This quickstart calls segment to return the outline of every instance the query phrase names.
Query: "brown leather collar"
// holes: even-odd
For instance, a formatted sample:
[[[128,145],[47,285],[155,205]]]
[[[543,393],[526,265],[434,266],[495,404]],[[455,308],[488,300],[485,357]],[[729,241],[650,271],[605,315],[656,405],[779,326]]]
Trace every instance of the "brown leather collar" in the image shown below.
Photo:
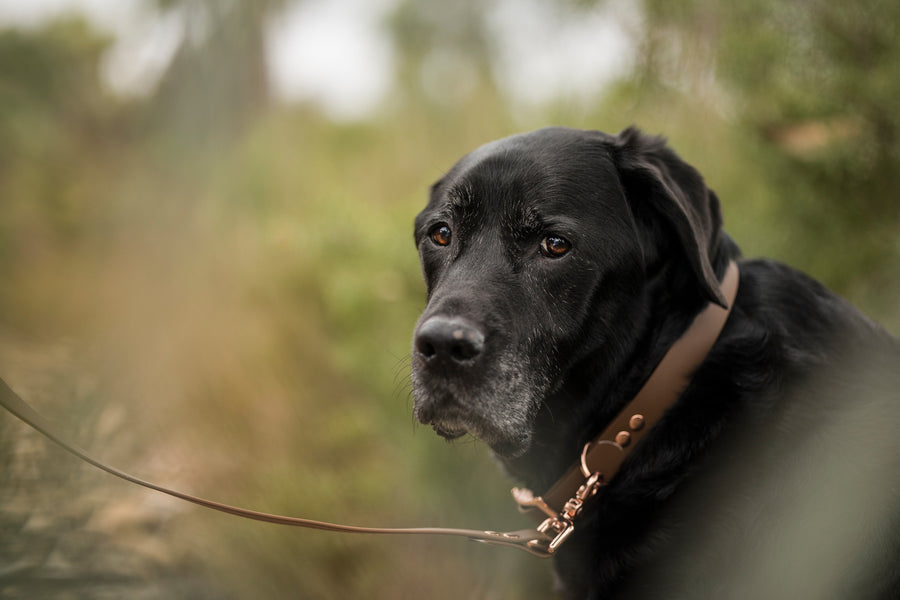
[[[527,490],[515,489],[514,495],[521,506],[541,516],[543,520],[537,528],[511,532],[440,528],[408,528],[400,529],[347,526],[301,518],[269,514],[232,506],[198,497],[143,480],[108,465],[67,440],[54,425],[42,417],[0,379],[0,404],[14,415],[77,457],[121,479],[209,508],[245,518],[279,524],[346,533],[441,535],[460,536],[476,541],[519,548],[541,557],[551,556],[574,529],[574,523],[585,501],[596,494],[600,487],[610,481],[629,452],[677,399],[687,386],[693,373],[702,362],[719,335],[730,311],[711,304],[699,314],[687,332],[669,350],[636,397],[596,439],[585,446],[580,463],[572,468],[541,498],[536,498]],[[737,264],[730,263],[722,287],[730,308],[736,295],[738,280]]]
[[[734,261],[727,268],[721,287],[728,304],[727,309],[711,303],[697,316],[687,331],[669,349],[636,396],[597,437],[584,447],[579,464],[574,465],[542,496],[536,498],[530,490],[523,488],[513,488],[512,493],[521,511],[542,522],[538,530],[554,536],[547,549],[552,554],[574,529],[574,522],[585,500],[596,494],[599,488],[609,482],[618,471],[627,456],[670,407],[674,405],[689,384],[694,373],[706,357],[722,330],[735,300],[739,281],[739,269]]]

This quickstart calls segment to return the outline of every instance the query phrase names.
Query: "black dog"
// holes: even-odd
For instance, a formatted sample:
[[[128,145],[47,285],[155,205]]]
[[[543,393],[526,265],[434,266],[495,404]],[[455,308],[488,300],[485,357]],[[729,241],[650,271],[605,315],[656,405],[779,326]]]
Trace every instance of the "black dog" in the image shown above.
[[[540,494],[577,460],[581,449],[630,401],[670,347],[708,303],[726,304],[718,283],[740,249],[722,230],[719,202],[698,173],[658,139],[629,128],[617,136],[554,127],[489,143],[466,156],[432,187],[429,204],[416,218],[415,234],[428,291],[428,303],[415,331],[412,370],[416,417],[450,440],[468,432],[487,443],[511,476]],[[684,392],[590,504],[555,560],[560,590],[567,598],[856,598],[900,596],[900,343],[849,305],[800,272],[770,261],[740,261],[740,289],[722,333]]]

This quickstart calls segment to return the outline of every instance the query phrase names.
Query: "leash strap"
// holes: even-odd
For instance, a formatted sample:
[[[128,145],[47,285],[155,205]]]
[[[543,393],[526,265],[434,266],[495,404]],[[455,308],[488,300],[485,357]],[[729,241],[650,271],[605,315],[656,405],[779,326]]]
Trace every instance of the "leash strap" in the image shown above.
[[[0,404],[18,418],[78,458],[120,479],[211,509],[249,519],[277,524],[335,532],[365,534],[432,535],[443,535],[464,537],[474,541],[520,548],[538,556],[550,556],[544,549],[549,540],[548,536],[534,529],[506,532],[443,528],[385,528],[359,527],[260,512],[216,502],[175,490],[141,479],[105,463],[66,439],[53,424],[43,417],[13,391],[4,381],[0,378]]]
[[[522,510],[541,521],[537,528],[506,532],[443,528],[379,528],[351,526],[255,511],[213,501],[168,488],[139,478],[106,464],[71,442],[0,379],[0,404],[15,416],[78,458],[120,479],[211,509],[256,521],[335,532],[364,534],[439,535],[463,537],[479,542],[518,548],[540,557],[552,556],[574,529],[574,523],[586,502],[611,480],[630,451],[675,402],[687,386],[694,371],[702,363],[721,331],[736,297],[739,275],[736,263],[731,262],[721,287],[730,307],[726,310],[712,303],[697,316],[689,329],[668,351],[638,394],[600,435],[584,447],[579,464],[574,466],[542,497],[535,497],[529,489],[513,488],[513,495]]]

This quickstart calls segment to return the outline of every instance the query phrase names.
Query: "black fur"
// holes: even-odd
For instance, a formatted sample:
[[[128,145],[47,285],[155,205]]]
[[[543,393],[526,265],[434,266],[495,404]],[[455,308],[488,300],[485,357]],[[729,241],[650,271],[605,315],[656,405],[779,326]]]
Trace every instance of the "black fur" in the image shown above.
[[[729,261],[740,257],[737,245],[722,231],[719,202],[696,171],[658,139],[629,128],[617,136],[562,128],[550,128],[489,143],[466,156],[432,187],[429,204],[416,218],[416,234],[429,300],[415,332],[412,370],[416,417],[449,439],[469,432],[487,443],[511,476],[540,494],[574,462],[585,442],[595,436],[636,393],[662,356],[708,302],[725,303],[717,285]],[[803,274],[769,260],[742,261],[739,294],[723,332],[684,394],[627,460],[621,471],[590,505],[555,561],[561,592],[566,598],[899,597],[900,583],[900,343],[849,305]],[[540,250],[547,237],[566,239],[571,249],[557,258]]]

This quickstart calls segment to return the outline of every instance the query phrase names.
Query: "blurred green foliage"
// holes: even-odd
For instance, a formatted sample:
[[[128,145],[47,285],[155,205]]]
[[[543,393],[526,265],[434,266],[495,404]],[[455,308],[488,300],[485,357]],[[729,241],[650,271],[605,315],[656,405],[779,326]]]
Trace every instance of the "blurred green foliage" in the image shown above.
[[[813,273],[894,330],[900,330],[900,210],[897,151],[900,40],[894,3],[647,1],[635,71],[587,108],[569,98],[525,112],[494,82],[486,7],[471,2],[446,7],[406,0],[388,22],[398,53],[398,83],[386,107],[362,123],[333,124],[312,106],[280,106],[269,99],[261,66],[264,23],[288,3],[158,2],[162,10],[188,9],[209,19],[208,37],[185,42],[154,94],[131,100],[111,95],[100,80],[99,64],[111,41],[78,19],[64,19],[33,30],[0,31],[0,315],[0,361],[5,379],[101,455],[141,475],[235,504],[351,524],[519,528],[522,524],[507,498],[507,483],[477,443],[446,444],[412,422],[408,380],[409,336],[425,300],[411,234],[412,218],[424,201],[427,187],[463,153],[490,139],[552,123],[616,131],[632,123],[667,135],[680,154],[700,169],[723,201],[727,228],[749,255],[772,255]],[[0,597],[372,598],[538,598],[550,594],[549,564],[510,551],[443,539],[352,538],[244,522],[158,500],[87,471],[4,417],[0,422],[0,452],[7,467],[0,476]],[[423,57],[440,45],[475,64],[476,84],[468,94],[438,99],[422,90]],[[59,495],[75,500],[63,524],[58,514]],[[569,10],[598,10],[594,2],[574,2]]]
[[[897,276],[900,271],[900,195],[900,117],[895,108],[900,89],[900,5],[880,0],[865,0],[851,4],[820,0],[810,2],[759,0],[737,3],[699,0],[653,1],[647,4],[649,43],[643,57],[644,87],[667,81],[696,92],[710,92],[710,104],[741,130],[751,147],[746,158],[764,167],[763,176],[773,198],[770,213],[784,230],[782,242],[766,250],[809,271],[889,323],[896,332]]]

